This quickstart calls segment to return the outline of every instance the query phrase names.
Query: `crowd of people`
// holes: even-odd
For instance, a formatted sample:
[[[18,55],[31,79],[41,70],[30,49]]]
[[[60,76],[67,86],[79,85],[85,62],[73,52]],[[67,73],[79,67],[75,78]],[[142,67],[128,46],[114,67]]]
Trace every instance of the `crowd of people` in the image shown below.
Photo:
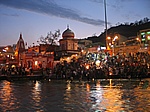
[[[138,53],[135,54],[123,55],[110,56],[106,53],[105,59],[100,59],[100,62],[98,66],[95,62],[89,63],[85,61],[79,61],[73,60],[72,62],[68,63],[66,61],[62,63],[58,63],[55,67],[54,69],[54,73],[57,79],[80,79],[78,80],[84,79],[91,80],[89,79],[106,78],[110,78],[108,77],[115,78],[142,78],[147,77],[149,76],[150,58],[150,54],[141,52],[143,53],[138,52]]]
[[[31,67],[29,68],[22,67],[20,66],[21,67],[13,66],[15,67],[10,66],[6,67],[7,66],[3,66],[2,68],[1,66],[1,74],[5,76],[7,75],[8,76],[12,76],[16,75],[19,76],[23,76],[28,75],[33,73],[33,71]]]
[[[17,66],[13,66],[9,65],[11,66],[0,66],[0,75],[3,76],[27,76],[40,75],[47,76],[48,75],[52,75],[52,70],[49,68],[45,68],[45,69],[41,67],[41,68],[36,69],[36,70],[31,67],[33,66],[28,67],[24,67],[20,66],[19,67]]]
[[[91,62],[91,61],[86,58],[86,57],[79,60],[73,60],[70,62],[65,61],[62,63],[57,63],[53,70],[51,70],[47,68],[45,69],[41,68],[40,70],[40,74],[43,75],[47,75],[51,77],[53,77],[57,79],[76,79],[81,80],[85,79],[90,80],[90,79],[109,78],[140,78],[149,77],[150,75],[150,54],[142,52],[139,52],[135,54],[123,55],[110,56],[108,53],[104,53],[103,51],[103,55],[100,60],[99,58],[99,63],[97,64],[96,62],[97,60]],[[31,67],[30,68],[20,67],[2,67],[1,70],[1,74],[9,76],[10,75],[18,75],[22,76],[27,75],[32,75],[33,73],[33,71]]]

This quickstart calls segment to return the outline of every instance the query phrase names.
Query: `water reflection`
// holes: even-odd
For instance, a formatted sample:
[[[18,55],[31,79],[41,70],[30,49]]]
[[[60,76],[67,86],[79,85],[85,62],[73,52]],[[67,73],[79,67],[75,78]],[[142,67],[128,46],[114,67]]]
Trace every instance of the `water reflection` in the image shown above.
[[[92,104],[87,106],[90,106],[90,111],[110,111],[115,112],[120,109],[121,112],[122,109],[121,108],[123,100],[122,102],[121,97],[122,93],[120,89],[112,89],[112,79],[109,80],[107,80],[107,84],[106,84],[104,89],[103,87],[105,86],[101,86],[101,83],[103,83],[103,80],[102,82],[98,81],[90,87],[90,85],[88,83],[86,84],[87,92],[89,92],[89,96],[87,96],[88,98],[87,103],[88,103]]]
[[[146,79],[141,81],[139,80],[123,80],[107,79],[108,80],[103,79],[105,80],[82,81],[81,82],[77,81],[70,82],[62,81],[39,81],[31,82],[33,81],[15,82],[1,81],[0,84],[0,111],[3,112],[11,111],[14,112],[24,112],[22,111],[29,112],[54,112],[52,111],[61,112],[96,112],[100,111],[105,112],[148,112],[150,109],[150,85],[149,83],[150,79]]]
[[[13,88],[10,82],[6,81],[2,81],[4,82],[0,83],[0,106],[1,104],[0,108],[5,111],[9,111],[10,109],[11,107],[11,109],[16,108],[17,108],[17,106],[15,107],[13,106],[17,104],[14,103],[18,103],[16,101],[16,99],[13,92]]]
[[[70,81],[67,85],[66,90],[67,91],[71,91],[71,85]]]
[[[35,106],[33,107],[38,110],[38,107],[40,109],[42,105],[40,104],[41,100],[41,83],[38,81],[36,81],[34,86],[33,87],[32,94],[31,92],[32,96],[33,103],[31,103]]]
[[[88,93],[90,90],[90,86],[87,82],[86,87]]]

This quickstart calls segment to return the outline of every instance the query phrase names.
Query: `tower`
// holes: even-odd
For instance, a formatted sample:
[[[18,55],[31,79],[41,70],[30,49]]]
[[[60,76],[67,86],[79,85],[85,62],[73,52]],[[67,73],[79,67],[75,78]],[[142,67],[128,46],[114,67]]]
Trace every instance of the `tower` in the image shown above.
[[[16,46],[16,51],[19,53],[21,53],[25,51],[25,44],[23,38],[22,39],[22,34],[20,32],[20,36]]]
[[[19,65],[20,55],[20,54],[24,52],[25,50],[25,45],[24,41],[22,37],[22,34],[20,32],[20,36],[16,46],[15,55]]]

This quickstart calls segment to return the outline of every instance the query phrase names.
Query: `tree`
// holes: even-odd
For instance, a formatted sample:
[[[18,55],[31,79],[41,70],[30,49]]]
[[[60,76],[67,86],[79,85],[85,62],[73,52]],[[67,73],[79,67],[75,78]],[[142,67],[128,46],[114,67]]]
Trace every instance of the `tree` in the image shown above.
[[[149,22],[150,19],[146,17],[143,19],[144,24],[145,23]]]
[[[57,43],[57,41],[60,35],[60,30],[59,29],[54,32],[56,33],[52,33],[51,30],[47,35],[46,37],[41,36],[39,41],[36,42],[40,43],[54,45],[58,44]]]

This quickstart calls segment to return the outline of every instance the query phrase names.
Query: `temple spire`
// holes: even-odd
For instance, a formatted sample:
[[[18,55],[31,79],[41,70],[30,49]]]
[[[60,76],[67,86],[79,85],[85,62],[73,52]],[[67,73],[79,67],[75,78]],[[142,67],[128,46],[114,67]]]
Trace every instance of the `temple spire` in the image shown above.
[[[20,39],[22,39],[22,33],[20,31]]]

